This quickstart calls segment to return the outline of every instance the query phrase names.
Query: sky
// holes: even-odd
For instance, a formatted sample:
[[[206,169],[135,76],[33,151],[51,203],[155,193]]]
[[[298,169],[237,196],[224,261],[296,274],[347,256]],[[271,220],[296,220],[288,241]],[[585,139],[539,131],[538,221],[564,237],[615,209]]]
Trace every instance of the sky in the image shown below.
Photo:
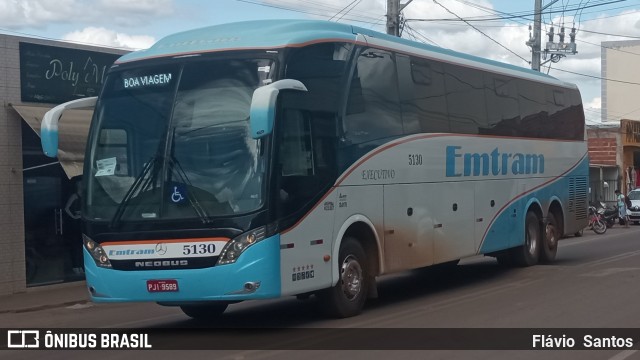
[[[0,33],[21,36],[69,41],[93,45],[122,48],[135,50],[147,48],[166,35],[181,31],[218,24],[240,21],[266,19],[321,19],[351,24],[384,32],[387,0],[0,0]],[[401,0],[406,5],[402,14],[407,21],[402,36],[410,39],[523,67],[530,67],[531,53],[526,43],[530,36],[529,26],[533,23],[534,0],[411,0]],[[573,26],[577,29],[576,41],[578,53],[544,65],[542,71],[562,80],[577,84],[582,94],[588,123],[600,121],[601,95],[601,54],[603,41],[640,40],[640,0],[542,0],[543,6],[552,3],[542,15],[542,44],[549,39],[545,35],[553,25],[556,32],[564,24],[567,34]]]

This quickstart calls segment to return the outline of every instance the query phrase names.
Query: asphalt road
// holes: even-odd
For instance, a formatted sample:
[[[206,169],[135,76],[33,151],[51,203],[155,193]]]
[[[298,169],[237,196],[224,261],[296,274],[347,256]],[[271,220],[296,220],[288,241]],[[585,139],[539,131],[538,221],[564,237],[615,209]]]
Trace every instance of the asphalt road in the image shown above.
[[[541,329],[542,334],[574,328],[607,332],[609,328],[635,328],[640,342],[640,226],[632,226],[627,229],[616,226],[601,236],[587,230],[582,238],[562,239],[555,264],[523,268],[506,268],[499,266],[493,258],[478,257],[464,260],[454,269],[413,271],[382,277],[379,281],[379,298],[369,302],[363,314],[353,318],[336,320],[324,318],[318,311],[313,297],[305,302],[291,298],[270,301],[248,302],[231,305],[220,322],[214,324],[192,321],[178,309],[148,304],[84,304],[24,313],[0,314],[0,328],[113,328],[172,329],[176,333],[193,333],[194,338],[204,341],[226,341],[226,345],[239,350],[189,351],[189,358],[242,359],[325,359],[329,358],[380,359],[391,357],[414,359],[605,359],[613,360],[640,359],[640,353],[633,350],[565,350],[561,351],[537,350],[460,350],[468,342],[482,341],[487,336],[508,338],[513,335],[504,330],[471,332],[472,340],[454,331],[451,336],[460,340],[442,337],[436,341],[463,345],[454,350],[422,351],[389,351],[361,349],[384,349],[385,345],[411,334],[435,338],[434,333],[420,332],[422,328],[498,329],[503,328]],[[139,358],[172,359],[184,356],[184,351],[26,351],[18,350],[1,352],[0,358],[23,359],[62,359],[94,357],[120,359]],[[256,333],[270,334],[274,351],[254,350],[256,346],[251,336]],[[225,338],[197,331],[202,328],[254,328],[237,330]],[[325,344],[337,350],[298,351],[289,349],[325,349]],[[348,351],[350,343],[360,351]],[[267,330],[272,328],[294,329],[285,331]]]

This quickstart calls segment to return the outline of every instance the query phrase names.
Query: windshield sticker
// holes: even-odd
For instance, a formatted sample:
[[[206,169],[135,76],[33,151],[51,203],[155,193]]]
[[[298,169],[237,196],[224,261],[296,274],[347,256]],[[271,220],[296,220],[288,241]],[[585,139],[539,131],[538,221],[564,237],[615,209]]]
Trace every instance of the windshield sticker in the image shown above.
[[[262,67],[258,67],[258,72],[262,72],[269,73],[271,69],[270,68],[272,67],[268,66],[260,66]]]
[[[164,74],[159,74],[143,76],[135,77],[123,78],[124,88],[134,88],[155,85],[161,85],[170,83],[172,76],[171,72]]]
[[[114,175],[117,163],[116,157],[111,157],[113,158],[109,158],[96,161],[97,171],[95,175],[96,177],[101,176],[107,176]]]
[[[182,184],[173,184],[170,196],[172,202],[178,204],[176,203],[181,203],[185,200],[186,194],[186,188],[187,187]]]

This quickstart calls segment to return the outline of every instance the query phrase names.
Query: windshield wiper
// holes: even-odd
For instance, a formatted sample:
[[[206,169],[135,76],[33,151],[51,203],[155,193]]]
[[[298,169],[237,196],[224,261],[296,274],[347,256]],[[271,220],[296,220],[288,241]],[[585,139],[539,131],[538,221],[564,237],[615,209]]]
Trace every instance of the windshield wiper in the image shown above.
[[[181,182],[188,185],[192,189],[194,188],[191,182],[186,173],[175,156],[174,153],[175,138],[176,128],[172,128],[171,141],[170,155],[168,161],[172,171],[175,170],[179,177]],[[212,222],[211,218],[203,207],[198,200],[198,198],[190,190],[186,192],[187,199],[194,210],[204,225],[205,224]]]
[[[115,228],[119,222],[128,204],[133,197],[133,196],[140,188],[140,193],[144,191],[148,188],[149,184],[153,182],[155,177],[161,166],[156,166],[160,159],[163,158],[160,154],[156,154],[147,163],[140,174],[138,175],[118,206],[110,224],[110,228]],[[148,177],[146,182],[143,181],[152,169],[155,169],[154,174]]]

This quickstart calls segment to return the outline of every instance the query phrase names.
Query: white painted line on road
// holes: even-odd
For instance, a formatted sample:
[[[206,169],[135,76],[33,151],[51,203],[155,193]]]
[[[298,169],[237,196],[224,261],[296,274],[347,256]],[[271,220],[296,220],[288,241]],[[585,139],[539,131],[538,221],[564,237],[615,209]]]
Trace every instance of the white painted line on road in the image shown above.
[[[625,350],[608,359],[609,360],[622,360],[626,359],[637,352],[639,350]]]

